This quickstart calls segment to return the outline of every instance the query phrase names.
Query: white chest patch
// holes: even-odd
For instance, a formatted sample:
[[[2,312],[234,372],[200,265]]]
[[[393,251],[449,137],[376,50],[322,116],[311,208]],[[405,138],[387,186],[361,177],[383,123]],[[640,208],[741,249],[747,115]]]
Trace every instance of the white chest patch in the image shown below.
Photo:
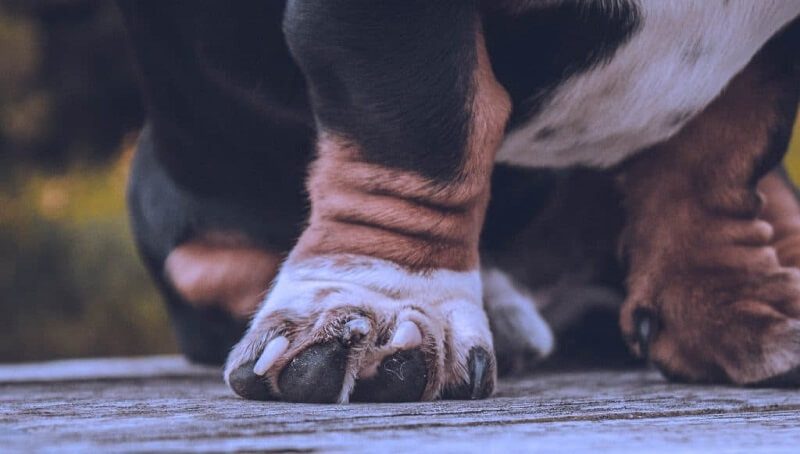
[[[573,165],[609,167],[644,148],[667,139],[719,95],[728,82],[746,65],[769,38],[800,13],[800,0],[636,0],[641,18],[639,28],[629,40],[619,48],[610,61],[568,79],[557,87],[534,118],[508,134],[498,153],[498,161],[528,167],[563,167]]]

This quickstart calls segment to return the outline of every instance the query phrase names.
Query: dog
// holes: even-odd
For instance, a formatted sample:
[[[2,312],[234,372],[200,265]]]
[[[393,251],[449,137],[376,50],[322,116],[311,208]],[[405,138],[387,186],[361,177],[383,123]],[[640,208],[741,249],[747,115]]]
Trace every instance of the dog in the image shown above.
[[[183,351],[196,362],[225,363],[225,380],[236,394],[248,399],[303,402],[406,401],[485,398],[493,393],[498,371],[520,369],[553,350],[553,331],[590,305],[618,310],[622,334],[633,353],[647,358],[672,380],[757,385],[800,385],[800,204],[779,167],[796,114],[800,81],[800,3],[795,0],[557,0],[441,1],[289,0],[285,2],[169,2],[120,0],[149,113],[132,167],[128,197],[134,235],[143,260],[165,296]]]

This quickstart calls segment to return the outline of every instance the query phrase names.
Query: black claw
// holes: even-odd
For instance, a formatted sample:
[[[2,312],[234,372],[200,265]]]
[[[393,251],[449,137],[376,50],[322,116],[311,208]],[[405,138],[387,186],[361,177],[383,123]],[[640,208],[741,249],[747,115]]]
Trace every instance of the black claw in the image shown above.
[[[249,361],[236,368],[229,376],[229,383],[233,391],[238,395],[246,399],[255,400],[276,400],[276,396],[271,392],[270,387],[266,380],[252,371],[256,361]]]
[[[384,359],[378,367],[377,375],[369,379],[358,381],[351,397],[351,401],[366,402],[406,402],[417,401],[421,399],[427,384],[428,372],[424,354],[419,348],[414,350],[400,351]]]
[[[493,372],[494,362],[491,354],[485,349],[481,347],[473,347],[470,351],[467,365],[469,373],[469,381],[454,388],[449,389],[444,393],[443,397],[449,399],[468,400],[483,399],[489,397],[494,390]]]
[[[349,350],[338,341],[332,341],[327,343],[312,345],[292,359],[290,363],[284,368],[279,377],[278,384],[283,400],[294,402],[315,403],[336,403],[343,386],[345,371]]]
[[[639,348],[640,356],[644,359],[648,359],[649,355],[649,349],[650,345],[658,333],[658,320],[654,314],[649,310],[643,309],[639,309],[633,314],[633,318],[635,330],[636,342]]]
[[[492,373],[493,361],[491,354],[481,347],[471,349],[468,364],[472,386],[471,399],[481,399],[489,397],[493,391],[494,386]]]

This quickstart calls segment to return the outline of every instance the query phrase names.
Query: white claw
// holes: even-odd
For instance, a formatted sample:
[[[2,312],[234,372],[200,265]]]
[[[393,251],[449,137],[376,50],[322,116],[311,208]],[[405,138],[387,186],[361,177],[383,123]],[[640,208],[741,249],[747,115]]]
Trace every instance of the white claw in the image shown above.
[[[422,335],[416,323],[409,321],[404,321],[399,324],[391,340],[390,345],[392,348],[403,349],[409,349],[421,345],[422,341]]]
[[[348,339],[354,336],[360,336],[362,337],[369,333],[371,329],[371,327],[368,321],[362,318],[358,318],[350,321],[345,324],[344,331],[344,337]]]
[[[253,368],[253,372],[258,375],[264,375],[283,353],[287,350],[289,343],[288,339],[283,336],[278,336],[270,341],[267,345]]]

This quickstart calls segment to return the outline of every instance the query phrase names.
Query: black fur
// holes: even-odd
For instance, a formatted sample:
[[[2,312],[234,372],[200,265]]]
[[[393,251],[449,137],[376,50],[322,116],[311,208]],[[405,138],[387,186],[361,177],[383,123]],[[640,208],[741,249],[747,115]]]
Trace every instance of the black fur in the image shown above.
[[[765,68],[760,75],[766,80],[775,81],[782,81],[787,80],[796,81],[800,80],[800,61],[797,57],[800,46],[800,19],[795,19],[781,32],[769,40],[757,57],[764,62],[761,66]],[[800,84],[788,84],[783,83],[783,95],[780,99],[778,121],[771,133],[766,152],[758,162],[750,183],[755,186],[760,178],[779,163],[787,151],[798,109],[797,107],[800,100]]]
[[[634,1],[624,0],[613,2],[568,1],[547,6],[533,8],[520,14],[491,2],[487,2],[484,15],[484,26],[487,45],[496,77],[509,93],[514,106],[508,128],[522,123],[536,114],[554,88],[571,76],[588,70],[611,59],[618,48],[635,34],[642,20]]]
[[[182,0],[164,2],[159,0],[119,0],[138,67],[148,116],[152,126],[158,159],[173,179],[193,193],[217,197],[226,196],[259,201],[261,205],[284,206],[291,212],[303,205],[302,182],[314,138],[314,133],[301,74],[286,49],[280,26],[284,5],[278,1],[244,1],[230,2]]]
[[[184,303],[164,277],[163,263],[171,250],[197,234],[211,230],[233,230],[247,235],[254,243],[277,252],[288,252],[300,232],[308,210],[302,184],[312,153],[315,133],[300,70],[292,63],[281,32],[284,2],[244,1],[233,3],[206,1],[119,0],[119,5],[127,26],[150,121],[141,135],[129,182],[128,201],[134,236],[144,262],[164,296],[181,348],[191,360],[207,363],[222,363],[231,347],[241,336],[247,323],[217,309],[198,309]]]
[[[464,155],[468,134],[470,114],[468,107],[476,58],[475,45],[478,18],[475,1],[466,0],[439,1],[419,0],[331,0],[301,1],[289,0],[284,25],[285,34],[292,53],[306,76],[317,122],[320,127],[353,140],[361,149],[365,158],[388,166],[414,171],[435,180],[448,180],[458,171]]]
[[[405,1],[333,0],[291,1],[284,23],[284,1],[238,0],[234,3],[205,0],[119,0],[138,65],[150,126],[143,132],[130,180],[129,201],[133,229],[142,258],[165,296],[182,348],[192,360],[221,363],[233,343],[241,336],[245,323],[217,310],[199,310],[182,301],[163,276],[163,262],[174,247],[206,230],[239,230],[257,244],[281,252],[289,250],[300,232],[308,210],[302,182],[313,153],[317,124],[355,140],[369,159],[387,166],[414,171],[440,181],[452,178],[463,158],[468,131],[478,16],[482,16],[488,49],[496,76],[511,95],[514,108],[509,128],[536,114],[554,88],[569,77],[606,62],[638,29],[641,19],[633,1],[602,2],[566,1],[516,15],[498,6],[501,2],[411,0]],[[498,166],[493,177],[492,198],[482,239],[483,257],[511,268],[537,269],[520,254],[520,232],[536,232],[533,248],[546,264],[536,275],[542,282],[557,278],[548,274],[587,263],[583,252],[592,257],[592,280],[619,287],[622,276],[613,263],[613,239],[620,227],[606,219],[621,220],[608,183],[577,174],[513,169]],[[585,185],[589,201],[566,216],[562,211]],[[312,115],[303,74],[307,77],[317,119]],[[570,132],[544,128],[541,139]],[[283,27],[303,72],[294,61],[285,42]],[[782,148],[786,137],[776,133],[775,150]],[[567,219],[564,225],[553,225],[552,219]],[[510,266],[498,256],[514,257]]]
[[[118,0],[137,62],[150,126],[143,131],[130,180],[129,201],[133,229],[142,258],[164,294],[182,349],[194,360],[219,363],[244,330],[244,322],[217,310],[201,310],[184,303],[163,276],[163,262],[174,247],[206,230],[239,230],[260,246],[287,252],[300,232],[307,213],[303,182],[316,133],[302,73],[291,57],[284,38],[283,23],[296,56],[309,77],[318,123],[357,140],[368,158],[385,165],[416,171],[440,181],[451,178],[461,163],[468,134],[478,8],[475,1],[343,1],[292,2],[284,24],[284,1],[241,0],[234,3],[207,1]],[[548,10],[538,22],[532,14],[517,18],[485,11],[487,40],[498,76],[511,92],[519,115],[532,95],[558,84],[559,78],[602,61],[636,28],[630,11],[609,22],[601,11],[590,8],[575,16],[575,5]],[[495,172],[488,226],[483,236],[484,249],[502,246],[533,219],[544,203],[555,180],[547,170],[534,172],[500,168]],[[563,27],[589,27],[596,35],[565,50],[554,37],[566,38]],[[524,30],[533,24],[538,28],[530,34]]]

